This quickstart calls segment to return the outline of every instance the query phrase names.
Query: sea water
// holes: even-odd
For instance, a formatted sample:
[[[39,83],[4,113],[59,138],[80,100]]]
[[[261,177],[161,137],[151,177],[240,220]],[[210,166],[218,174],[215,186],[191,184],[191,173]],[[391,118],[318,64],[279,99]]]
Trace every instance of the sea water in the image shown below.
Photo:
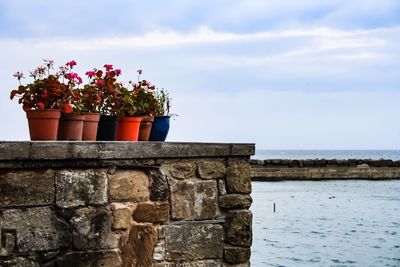
[[[400,266],[400,180],[384,180],[378,181],[356,180],[346,180],[342,181],[292,181],[270,182],[253,182],[253,203],[251,209],[253,213],[253,240],[251,262],[251,266],[259,267],[264,266],[363,266]],[[374,158],[369,153],[359,153],[367,156],[350,158]],[[392,159],[397,159],[398,153],[390,152]],[[309,156],[296,158],[316,158],[314,154]],[[376,158],[388,158],[380,154]],[[335,155],[347,154],[343,152]],[[336,158],[324,156],[322,158]],[[330,153],[321,153],[325,155]]]

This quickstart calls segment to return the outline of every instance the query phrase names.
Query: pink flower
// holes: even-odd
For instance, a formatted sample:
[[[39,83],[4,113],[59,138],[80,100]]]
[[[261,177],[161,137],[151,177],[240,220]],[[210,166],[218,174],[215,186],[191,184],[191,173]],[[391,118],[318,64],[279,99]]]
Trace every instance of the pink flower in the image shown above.
[[[121,72],[121,69],[115,69],[115,72],[117,76],[121,74],[122,70]]]
[[[79,76],[75,78],[77,79],[79,84],[81,84],[83,82],[81,77],[80,78]]]
[[[104,80],[100,79],[101,80],[97,80],[95,84],[97,86],[104,86],[105,84]]]
[[[84,74],[86,75],[90,78],[91,78],[96,75],[95,71],[88,71]]]
[[[109,64],[105,64],[104,67],[104,69],[105,67],[107,71],[112,70],[113,69],[113,65]]]
[[[71,67],[71,68],[76,65],[77,65],[76,61],[74,60],[71,61],[67,63],[66,64],[66,65]]]

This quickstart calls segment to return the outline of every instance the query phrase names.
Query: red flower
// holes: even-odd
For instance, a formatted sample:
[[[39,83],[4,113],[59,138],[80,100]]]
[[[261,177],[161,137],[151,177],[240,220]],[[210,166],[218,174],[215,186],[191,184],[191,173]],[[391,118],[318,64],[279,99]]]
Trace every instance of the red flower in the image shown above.
[[[96,72],[96,76],[100,78],[103,74],[103,71],[101,70],[99,70]]]
[[[104,86],[105,84],[104,80],[100,79],[101,80],[97,80],[95,84],[97,86]]]
[[[109,64],[105,64],[104,67],[104,69],[105,67],[107,71],[112,70],[113,69],[113,65]]]
[[[91,78],[96,75],[95,71],[89,71],[84,74],[86,75],[90,78]]]
[[[45,104],[43,102],[39,102],[38,101],[37,106],[39,109],[40,110],[44,110],[45,108]]]
[[[71,113],[73,111],[72,107],[69,103],[65,103],[67,104],[64,104],[62,108],[64,113]]]
[[[67,63],[66,64],[66,65],[71,67],[71,68],[76,65],[77,65],[76,61],[74,60],[71,61]]]
[[[76,77],[78,81],[79,84],[83,82],[82,78],[78,76],[79,77]]]
[[[117,76],[121,74],[122,70],[121,72],[121,69],[115,69],[115,72]]]
[[[47,99],[49,96],[50,95],[46,92],[39,95],[44,99]]]

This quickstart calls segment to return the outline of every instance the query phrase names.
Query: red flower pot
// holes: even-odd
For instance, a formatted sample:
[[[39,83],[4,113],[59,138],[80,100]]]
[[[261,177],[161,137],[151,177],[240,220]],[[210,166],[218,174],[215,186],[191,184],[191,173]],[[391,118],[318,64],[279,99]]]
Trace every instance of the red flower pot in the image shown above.
[[[148,141],[149,139],[150,134],[152,126],[154,120],[154,116],[152,116],[148,115],[150,116],[143,116],[140,125],[140,127],[138,140],[141,141]]]
[[[117,138],[115,138],[119,141],[138,141],[139,131],[141,119],[141,117],[123,117],[123,118],[119,120],[118,124],[117,133]]]
[[[27,110],[26,113],[28,121],[30,136],[31,141],[38,140],[57,140],[57,135],[59,123],[60,115],[61,115],[60,110],[54,110],[48,109],[50,110]]]
[[[82,140],[85,141],[96,141],[96,137],[98,128],[98,124],[100,119],[100,114],[98,113],[83,113],[84,116],[85,114],[85,119],[83,125],[83,129]]]
[[[58,140],[82,141],[83,125],[85,119],[85,115],[77,114],[63,114],[60,119],[60,121],[58,131]]]

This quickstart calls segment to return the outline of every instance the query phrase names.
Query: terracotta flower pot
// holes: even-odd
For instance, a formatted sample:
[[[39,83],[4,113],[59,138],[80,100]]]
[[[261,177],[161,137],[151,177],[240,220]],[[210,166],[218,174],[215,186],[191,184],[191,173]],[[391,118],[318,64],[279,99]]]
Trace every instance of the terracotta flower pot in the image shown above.
[[[28,121],[30,136],[31,140],[57,140],[57,136],[60,114],[61,116],[60,110],[52,110],[27,110],[26,113]]]
[[[98,113],[83,113],[84,116],[85,114],[85,120],[83,124],[83,129],[82,140],[85,141],[96,141],[96,137],[100,118],[100,114]]]
[[[140,125],[139,136],[138,140],[141,141],[148,141],[149,139],[152,126],[154,120],[154,116],[150,116],[150,115],[148,116],[142,116],[142,119]]]
[[[154,120],[149,140],[152,141],[165,141],[169,131],[170,125],[170,116],[156,116]]]
[[[118,124],[117,133],[117,140],[120,141],[138,141],[141,118],[142,117],[124,117],[119,120]]]
[[[96,140],[101,141],[115,141],[116,139],[116,133],[118,122],[118,116],[102,115],[101,114],[98,126],[97,135]]]
[[[83,127],[85,118],[85,115],[79,114],[63,114],[60,119],[60,121],[58,131],[58,140],[80,141],[82,140]]]

